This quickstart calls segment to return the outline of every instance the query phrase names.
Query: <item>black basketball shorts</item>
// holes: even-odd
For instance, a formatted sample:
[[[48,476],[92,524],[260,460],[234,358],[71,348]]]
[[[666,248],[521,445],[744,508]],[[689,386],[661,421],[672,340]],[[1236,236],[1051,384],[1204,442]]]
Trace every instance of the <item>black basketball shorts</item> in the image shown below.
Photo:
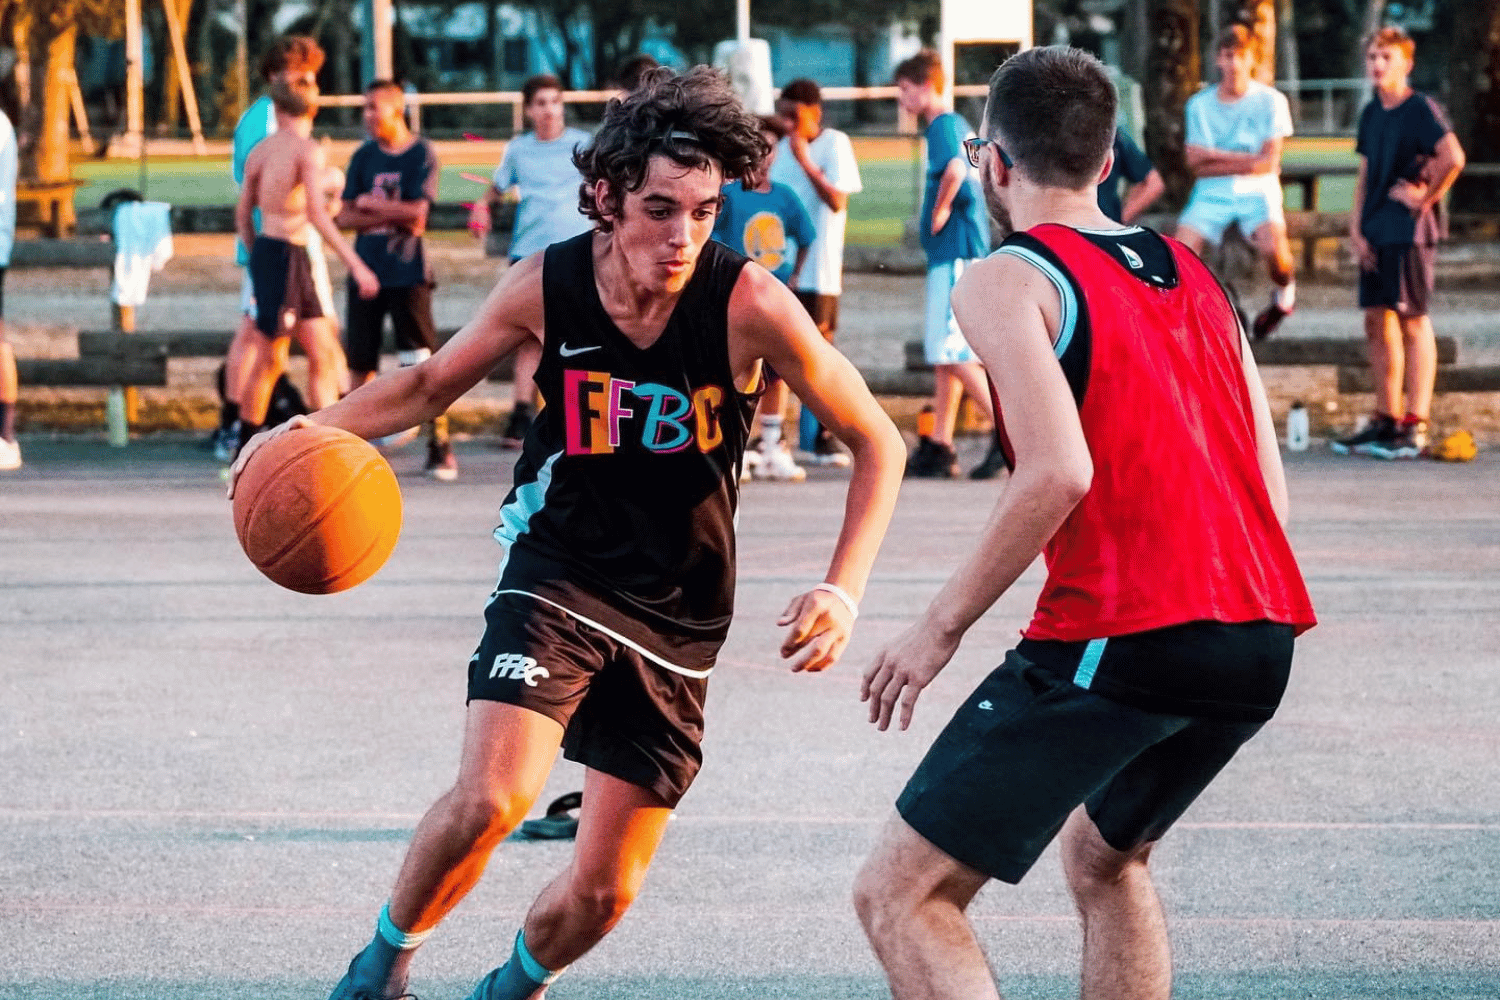
[[[1082,803],[1108,844],[1123,852],[1160,838],[1264,722],[1165,714],[1132,707],[1077,685],[1066,676],[1034,663],[1013,650],[964,702],[919,765],[897,802],[898,812],[916,832],[961,863],[1004,882],[1018,884],[1078,805]]]
[[[629,642],[577,618],[548,600],[508,591],[494,595],[485,611],[486,630],[469,664],[468,699],[512,704],[551,718],[566,728],[562,747],[567,758],[631,784],[652,790],[674,808],[700,770],[706,678],[676,673],[656,664]]]
[[[1377,259],[1374,271],[1360,270],[1358,288],[1358,301],[1361,309],[1382,308],[1393,310],[1406,319],[1428,315],[1435,283],[1436,246],[1429,244],[1401,244],[1371,247]]]
[[[386,315],[391,316],[396,350],[402,352],[423,349],[433,353],[439,348],[432,306],[433,286],[428,284],[405,287],[382,287],[374,298],[363,299],[351,280],[348,284],[347,305],[347,321],[345,333],[347,363],[352,372],[378,372]]]
[[[312,275],[310,258],[306,247],[271,237],[257,236],[251,248],[248,268],[256,305],[256,327],[263,335],[273,339],[288,335],[296,324],[304,320],[320,318],[325,314]]]

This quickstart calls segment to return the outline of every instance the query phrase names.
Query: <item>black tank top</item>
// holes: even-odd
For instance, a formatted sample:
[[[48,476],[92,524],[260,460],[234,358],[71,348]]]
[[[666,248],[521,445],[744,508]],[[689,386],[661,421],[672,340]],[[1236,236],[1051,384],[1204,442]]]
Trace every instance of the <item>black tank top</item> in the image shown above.
[[[536,381],[545,402],[524,443],[495,536],[506,548],[496,592],[521,592],[544,600],[636,647],[663,668],[700,676],[710,670],[732,619],[739,468],[758,397],[737,392],[728,352],[728,301],[746,258],[713,241],[707,243],[660,337],[644,350],[631,343],[605,312],[595,281],[591,232],[547,248],[542,272],[546,332]]]

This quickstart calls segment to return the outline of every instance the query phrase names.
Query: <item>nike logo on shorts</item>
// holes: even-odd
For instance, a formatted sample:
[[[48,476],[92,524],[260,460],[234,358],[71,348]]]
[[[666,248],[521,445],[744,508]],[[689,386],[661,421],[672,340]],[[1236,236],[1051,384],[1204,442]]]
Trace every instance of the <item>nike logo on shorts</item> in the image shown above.
[[[572,357],[580,354],[599,349],[600,345],[589,345],[573,348],[564,343],[559,346],[559,354],[565,358]]]

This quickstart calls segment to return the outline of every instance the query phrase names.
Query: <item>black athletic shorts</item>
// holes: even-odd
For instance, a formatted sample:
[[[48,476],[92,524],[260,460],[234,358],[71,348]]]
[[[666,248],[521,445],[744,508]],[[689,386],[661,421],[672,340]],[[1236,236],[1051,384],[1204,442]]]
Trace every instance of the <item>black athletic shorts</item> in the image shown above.
[[[630,643],[577,618],[548,601],[525,594],[503,593],[493,596],[485,612],[486,630],[469,665],[468,699],[516,705],[555,720],[566,728],[562,746],[567,759],[657,793],[668,806],[675,807],[700,769],[706,679],[677,673],[652,662]]]
[[[1402,317],[1413,318],[1428,315],[1435,282],[1436,246],[1431,244],[1398,244],[1372,247],[1377,265],[1374,271],[1360,270],[1358,291],[1360,308],[1384,308],[1396,311]]]
[[[1110,846],[1123,852],[1161,838],[1264,721],[1166,713],[1125,704],[1079,685],[1070,672],[1035,663],[1014,649],[968,698],[931,747],[898,799],[897,811],[916,832],[961,863],[1004,882],[1018,883],[1053,839],[1070,813],[1081,803]],[[1269,656],[1291,658],[1290,627],[1258,623],[1243,634],[1249,643],[1270,642]],[[1242,651],[1230,650],[1229,655],[1247,658]]]
[[[794,290],[795,295],[804,307],[826,340],[832,342],[838,324],[839,304],[840,296],[799,290]]]
[[[0,318],[4,317],[4,280],[7,267],[0,267]],[[0,329],[0,340],[3,340],[3,329]]]
[[[322,303],[312,276],[310,259],[306,247],[271,237],[257,236],[250,251],[249,270],[256,306],[256,327],[263,335],[272,339],[287,335],[299,321],[323,317]]]
[[[348,284],[346,338],[346,352],[349,370],[359,372],[378,372],[386,315],[391,316],[396,351],[409,351],[421,349],[435,352],[438,346],[432,307],[433,286],[428,284],[405,287],[382,287],[374,298],[364,300],[351,280]]]

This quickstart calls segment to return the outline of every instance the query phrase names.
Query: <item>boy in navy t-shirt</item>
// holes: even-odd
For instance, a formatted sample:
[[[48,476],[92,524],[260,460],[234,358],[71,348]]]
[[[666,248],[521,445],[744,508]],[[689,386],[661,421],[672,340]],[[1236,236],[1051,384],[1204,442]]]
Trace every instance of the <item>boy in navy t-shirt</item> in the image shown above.
[[[787,127],[779,117],[759,116],[762,133],[772,149],[754,175],[722,187],[724,200],[714,227],[712,238],[749,257],[790,287],[795,285],[816,236],[815,226],[796,192],[787,185],[770,180],[770,166],[775,160],[777,143],[787,135]],[[790,396],[786,384],[773,370],[765,370],[766,388],[757,412],[760,448],[745,453],[745,473],[756,478],[784,481],[802,481],[806,471],[796,464],[782,438],[784,413]]]
[[[1376,413],[1363,429],[1331,444],[1337,454],[1361,453],[1389,459],[1417,457],[1426,445],[1427,425],[1437,368],[1435,337],[1429,314],[1437,242],[1443,235],[1443,221],[1435,209],[1464,166],[1465,156],[1440,106],[1431,98],[1412,89],[1407,81],[1414,59],[1414,42],[1401,28],[1383,27],[1366,44],[1366,67],[1375,91],[1360,117],[1356,146],[1360,159],[1349,237],[1360,264],[1359,298],[1376,397]]]

